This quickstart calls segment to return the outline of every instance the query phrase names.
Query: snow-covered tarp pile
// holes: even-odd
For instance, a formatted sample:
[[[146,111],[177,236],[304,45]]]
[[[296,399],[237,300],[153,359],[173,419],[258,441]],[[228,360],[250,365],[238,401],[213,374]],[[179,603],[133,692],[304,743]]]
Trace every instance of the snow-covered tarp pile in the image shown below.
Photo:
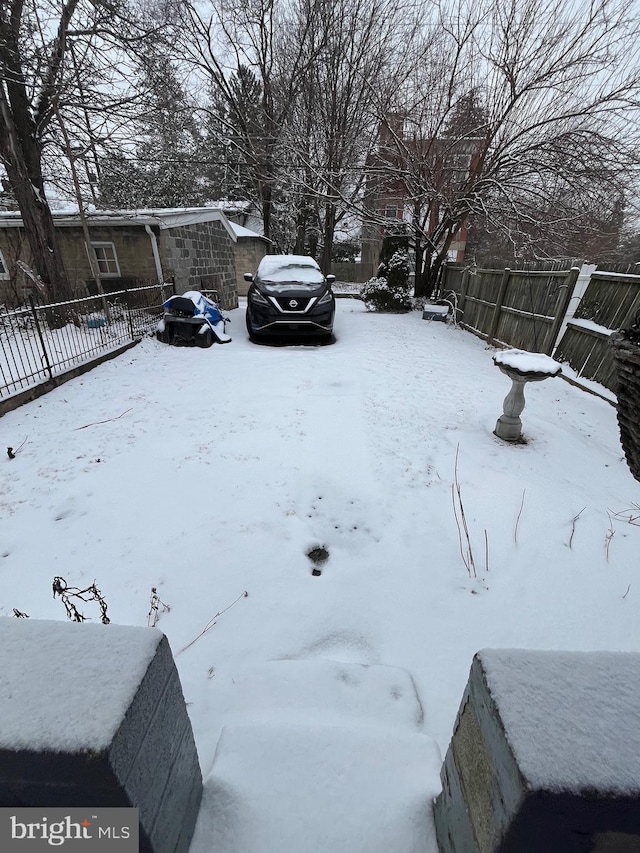
[[[204,801],[191,853],[222,849],[227,853],[357,853],[436,853],[430,806],[473,656],[481,648],[636,650],[640,647],[640,489],[623,460],[614,407],[564,381],[532,383],[528,392],[523,444],[507,445],[492,434],[505,392],[505,379],[482,340],[446,324],[424,322],[419,311],[394,316],[368,312],[357,299],[338,299],[333,347],[257,347],[236,331],[232,347],[168,348],[149,338],[123,356],[0,418],[3,446],[21,447],[14,459],[0,459],[0,614],[13,618],[13,607],[35,619],[65,619],[63,604],[50,593],[55,575],[82,589],[97,581],[113,623],[147,625],[152,587],[156,590],[158,626],[169,637],[183,685],[205,779]],[[309,554],[322,546],[329,555],[317,576]],[[87,618],[100,619],[96,602],[79,603]],[[243,329],[243,308],[230,312],[233,330]],[[68,679],[77,677],[79,660],[69,662]],[[465,531],[451,495],[464,506]]]

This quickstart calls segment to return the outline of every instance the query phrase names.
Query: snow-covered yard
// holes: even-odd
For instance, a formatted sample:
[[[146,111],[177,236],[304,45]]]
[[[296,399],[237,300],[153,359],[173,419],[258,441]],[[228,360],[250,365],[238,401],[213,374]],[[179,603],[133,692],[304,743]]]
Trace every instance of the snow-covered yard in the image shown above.
[[[366,313],[360,301],[338,301],[335,345],[317,348],[254,346],[245,338],[243,308],[231,312],[233,343],[204,350],[171,348],[146,338],[137,348],[0,419],[3,446],[21,447],[12,461],[3,452],[0,500],[0,615],[11,616],[14,607],[34,618],[65,619],[63,604],[50,593],[54,575],[79,588],[97,582],[114,623],[146,625],[152,586],[171,611],[161,612],[158,627],[168,635],[178,666],[205,776],[205,796],[191,853],[436,853],[429,803],[439,789],[439,772],[474,652],[485,647],[640,650],[640,526],[640,490],[622,456],[614,407],[558,378],[527,386],[523,444],[506,445],[492,434],[510,383],[492,362],[492,351],[470,333],[422,320],[419,312],[397,316]],[[318,577],[308,553],[315,548],[329,552]],[[477,576],[473,573],[460,514],[461,500]],[[82,612],[98,621],[98,606],[79,603]]]

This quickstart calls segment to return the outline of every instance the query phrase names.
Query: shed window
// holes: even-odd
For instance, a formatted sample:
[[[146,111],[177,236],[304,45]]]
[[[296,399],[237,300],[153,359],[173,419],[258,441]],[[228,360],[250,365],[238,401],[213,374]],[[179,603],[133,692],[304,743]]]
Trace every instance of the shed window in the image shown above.
[[[92,243],[92,246],[98,266],[99,271],[102,276],[120,276],[120,271],[114,243]]]
[[[3,255],[0,250],[0,279],[4,280],[9,279],[9,275],[8,268]]]

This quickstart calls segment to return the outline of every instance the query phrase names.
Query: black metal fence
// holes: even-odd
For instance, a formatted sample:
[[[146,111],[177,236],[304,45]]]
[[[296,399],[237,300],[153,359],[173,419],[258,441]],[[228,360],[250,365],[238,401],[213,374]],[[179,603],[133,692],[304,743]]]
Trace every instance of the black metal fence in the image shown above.
[[[27,306],[9,310],[0,305],[0,399],[4,399],[104,355],[153,331],[162,315],[162,302],[174,292],[172,284],[147,286],[118,291],[104,296],[95,296],[40,306],[31,297]]]

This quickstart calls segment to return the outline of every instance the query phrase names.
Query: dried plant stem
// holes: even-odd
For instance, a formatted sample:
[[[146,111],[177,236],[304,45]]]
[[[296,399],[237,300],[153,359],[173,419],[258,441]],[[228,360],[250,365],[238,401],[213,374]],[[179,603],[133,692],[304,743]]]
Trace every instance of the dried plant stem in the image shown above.
[[[456,449],[454,469],[454,482],[451,486],[453,510],[458,532],[461,557],[470,577],[477,577],[477,572],[473,555],[470,537],[462,500],[460,483],[458,477],[458,466],[459,444]],[[463,544],[463,532],[465,541]]]
[[[486,528],[484,529],[485,549],[485,572],[488,573],[489,571],[489,553],[488,536]]]
[[[629,584],[625,593],[622,597],[623,599],[627,599],[626,598],[630,590],[631,584]]]
[[[28,435],[16,449],[12,447],[7,447],[7,454],[10,459],[14,459],[16,455],[22,448],[28,440]]]
[[[516,546],[518,543],[518,528],[523,509],[525,499],[526,489],[524,489],[522,494],[522,498],[520,508],[517,517],[514,530],[514,539]]]
[[[110,620],[107,614],[107,605],[101,592],[97,587],[95,582],[90,586],[84,589],[80,589],[77,587],[69,587],[65,579],[58,576],[54,578],[52,586],[53,592],[53,597],[60,597],[65,607],[68,617],[71,621],[80,622],[86,621],[88,617],[84,616],[77,608],[71,599],[75,598],[84,602],[97,601],[101,612],[101,622],[104,624],[110,624]]]
[[[132,408],[129,408],[118,416],[104,420],[96,422],[89,423],[73,430],[74,431],[78,431],[89,427],[95,425],[103,424],[117,420],[132,410]]]
[[[572,543],[575,532],[577,522],[581,515],[587,507],[583,507],[583,509],[575,515],[572,519],[572,527],[570,536],[569,541],[569,548],[572,549]]]
[[[605,549],[607,562],[609,562],[609,554],[611,542],[615,532],[613,525],[613,519],[611,513],[608,513],[610,522],[610,525],[605,537]]]
[[[625,522],[634,526],[640,526],[640,504],[633,503],[631,508],[621,511],[615,512],[609,511],[609,515],[617,520]]]
[[[180,654],[188,649],[213,627],[216,623],[216,619],[221,615],[228,611],[232,607],[242,598],[246,598],[249,593],[245,590],[228,606],[214,615],[209,621],[204,628],[194,639],[176,653]]]
[[[150,605],[150,610],[148,614],[148,627],[156,627],[160,617],[160,612],[159,608],[162,607],[162,612],[170,612],[170,606],[161,601],[157,593],[157,590],[154,586],[151,590]]]

